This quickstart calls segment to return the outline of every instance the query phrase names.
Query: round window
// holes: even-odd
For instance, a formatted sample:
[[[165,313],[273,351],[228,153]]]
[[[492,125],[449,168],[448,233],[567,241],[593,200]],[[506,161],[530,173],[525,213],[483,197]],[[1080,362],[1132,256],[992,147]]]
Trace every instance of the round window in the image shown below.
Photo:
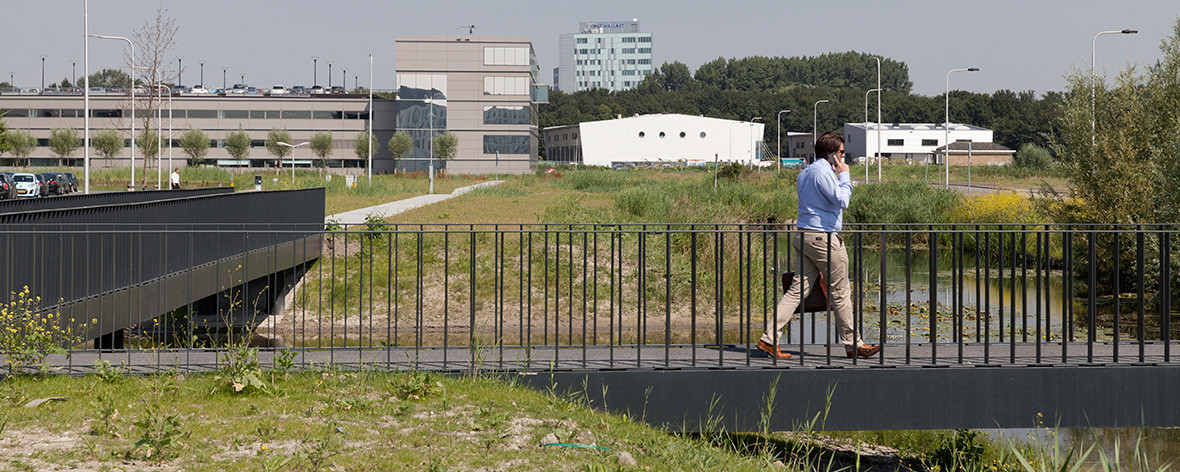
[[[706,133],[702,131],[701,133],[700,131],[700,136],[701,138],[705,138],[706,137]]]
[[[679,133],[679,135],[681,138],[685,138],[686,137],[686,133],[682,131],[682,132]]]
[[[642,131],[641,130],[638,134],[639,138],[641,138],[645,137],[645,133]]]
[[[660,139],[665,137],[665,132],[661,131],[659,134]]]

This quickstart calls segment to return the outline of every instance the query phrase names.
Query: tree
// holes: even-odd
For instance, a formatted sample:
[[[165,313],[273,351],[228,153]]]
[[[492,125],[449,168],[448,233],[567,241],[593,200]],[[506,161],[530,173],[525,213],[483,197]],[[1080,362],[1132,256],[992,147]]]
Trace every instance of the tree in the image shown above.
[[[393,156],[393,165],[396,173],[397,166],[400,160],[412,150],[414,144],[411,136],[407,132],[401,131],[395,133],[390,139],[388,143],[387,148]]]
[[[206,133],[198,128],[190,128],[183,134],[179,144],[189,159],[189,165],[198,165],[208,153],[209,145],[209,139]]]
[[[162,82],[174,81],[177,75],[175,58],[169,56],[175,45],[175,36],[178,30],[174,19],[168,16],[162,0],[158,4],[155,17],[148,19],[140,26],[132,31],[131,39],[135,44],[135,52],[134,65],[142,70],[139,76],[145,78],[149,83],[148,91],[155,91]],[[155,110],[161,106],[160,94],[155,92],[131,96],[136,102],[137,114],[142,109],[142,129],[153,129],[152,123],[156,116]],[[144,180],[146,183],[148,159],[144,159]],[[128,60],[127,67],[132,66]]]
[[[361,159],[366,159],[369,154],[369,145],[373,146],[373,154],[378,153],[380,145],[368,130],[358,133],[355,140],[354,149],[356,156]]]
[[[49,143],[49,147],[58,157],[58,166],[62,165],[62,160],[69,157],[83,144],[78,135],[77,131],[72,128],[54,128],[51,132]]]
[[[95,135],[91,142],[92,147],[104,158],[109,160],[114,158],[124,149],[124,141],[122,135],[117,131],[113,129],[104,129]]]
[[[143,185],[147,186],[147,176],[148,162],[153,160],[159,155],[160,149],[160,136],[152,129],[143,129],[136,141],[137,145],[142,150],[143,164]]]
[[[679,61],[669,63],[665,63],[660,67],[660,71],[663,76],[665,89],[669,91],[677,91],[688,88],[695,84],[687,66]]]
[[[251,138],[240,126],[237,131],[231,132],[226,139],[225,146],[228,153],[236,159],[243,159],[248,157],[251,145]]]
[[[6,124],[2,118],[3,114],[4,113],[0,112],[0,156],[7,152],[11,149],[11,147],[7,140],[8,129]]]
[[[27,158],[36,146],[37,142],[35,137],[27,131],[23,130],[12,130],[6,133],[10,150],[17,161],[17,165],[28,165]]]
[[[289,146],[280,143],[292,144],[289,132],[284,128],[275,128],[268,132],[267,138],[265,144],[266,148],[272,155],[276,157],[276,174],[281,170],[281,160],[292,152],[293,148]]]
[[[105,88],[120,87],[131,88],[131,80],[130,75],[122,70],[107,68],[90,75],[90,87],[100,87]]]
[[[63,78],[59,84],[60,88],[70,88],[74,86],[68,78]]]
[[[1013,158],[1013,165],[1020,168],[1024,168],[1036,170],[1046,170],[1052,163],[1051,155],[1046,149],[1031,143],[1025,143],[1015,154]]]
[[[310,145],[313,152],[320,160],[320,175],[323,175],[323,169],[327,166],[326,161],[328,156],[332,154],[334,146],[334,140],[330,132],[318,132],[311,138]]]
[[[457,151],[458,140],[455,134],[448,131],[444,131],[434,136],[433,140],[434,154],[440,160],[445,161],[453,159]]]

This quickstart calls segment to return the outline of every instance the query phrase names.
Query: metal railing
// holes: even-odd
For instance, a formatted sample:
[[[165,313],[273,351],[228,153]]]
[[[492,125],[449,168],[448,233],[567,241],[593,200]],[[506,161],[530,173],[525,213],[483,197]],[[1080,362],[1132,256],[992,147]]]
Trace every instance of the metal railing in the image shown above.
[[[193,301],[153,322],[128,327],[129,350],[76,349],[55,363],[84,370],[98,358],[150,370],[217,368],[229,354],[225,342],[244,342],[233,328],[245,326],[265,365],[285,353],[295,365],[348,365],[392,369],[541,371],[575,369],[1009,365],[1172,364],[1173,321],[1180,317],[1170,300],[1178,285],[1173,276],[1180,269],[1174,225],[865,225],[847,228],[839,234],[847,248],[855,324],[867,343],[882,345],[881,354],[867,359],[847,359],[835,335],[832,309],[802,315],[781,333],[780,348],[794,355],[789,361],[768,357],[755,346],[782,293],[781,274],[802,269],[801,253],[789,243],[795,229],[779,224],[715,225],[618,224],[614,225],[387,225],[357,226],[323,232],[318,260],[308,256],[292,271],[259,278],[234,276],[235,267],[219,267],[218,296]],[[215,233],[227,241],[273,238],[296,231],[255,228],[136,227],[139,236]],[[265,264],[285,256],[264,249],[252,264]]]

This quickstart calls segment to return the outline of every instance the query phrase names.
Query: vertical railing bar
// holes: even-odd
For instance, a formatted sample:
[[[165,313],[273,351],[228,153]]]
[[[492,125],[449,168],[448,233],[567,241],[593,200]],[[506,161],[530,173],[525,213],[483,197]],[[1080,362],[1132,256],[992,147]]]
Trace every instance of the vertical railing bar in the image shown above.
[[[1042,303],[1041,297],[1042,291],[1042,280],[1041,275],[1042,265],[1045,258],[1042,252],[1042,231],[1036,232],[1036,257],[1034,282],[1035,288],[1036,333],[1035,338],[1035,364],[1041,364],[1042,360],[1042,313],[1041,309]]]
[[[984,309],[981,315],[984,319],[983,324],[984,352],[984,364],[990,363],[990,339],[991,335],[990,326],[991,322],[990,299],[990,272],[991,250],[990,239],[991,231],[986,229],[984,233],[983,258],[983,283]],[[980,286],[977,273],[977,295]]]
[[[1062,324],[1061,346],[1062,350],[1061,362],[1065,364],[1068,360],[1068,344],[1071,339],[1069,326],[1070,308],[1072,297],[1072,286],[1070,282],[1073,278],[1072,269],[1072,238],[1067,225],[1062,231],[1061,237],[1063,249],[1063,279]]]
[[[998,310],[996,318],[998,324],[997,337],[1000,344],[1004,343],[1005,300],[1004,279],[1005,253],[1004,243],[1006,235],[1001,228],[997,231],[998,242],[997,269],[997,286],[998,290],[997,297],[997,306]]]
[[[975,343],[981,342],[981,331],[986,337],[986,332],[981,330],[982,320],[983,315],[980,310],[981,298],[981,249],[980,245],[981,225],[976,224],[975,227],[975,232],[973,237],[974,243],[975,269],[974,277],[975,285],[974,307],[976,326],[976,336]],[[986,250],[986,243],[983,249]]]
[[[934,231],[933,225],[930,225],[930,232],[929,251],[930,267],[930,327],[931,359],[932,364],[938,364],[937,353],[937,325],[939,313],[937,285],[938,268],[937,264],[938,254],[938,242],[937,235]]]
[[[1119,363],[1119,351],[1121,324],[1121,289],[1120,285],[1121,277],[1121,232],[1120,228],[1116,227],[1113,230],[1113,244],[1114,248],[1113,267],[1113,300],[1114,304],[1113,313],[1113,358],[1112,362]]]
[[[1087,330],[1087,363],[1093,363],[1093,355],[1094,343],[1096,339],[1096,318],[1097,314],[1096,287],[1097,280],[1096,269],[1096,243],[1097,231],[1093,228],[1089,231],[1088,238],[1088,287],[1087,293],[1088,297]]]
[[[1137,340],[1139,351],[1139,363],[1145,363],[1145,264],[1144,250],[1145,238],[1141,225],[1137,225],[1136,232],[1137,284]]]
[[[534,342],[531,329],[532,324],[533,278],[532,272],[533,266],[533,241],[534,231],[528,231],[528,260],[527,269],[528,289],[526,292],[528,295],[526,308],[527,312],[526,321],[526,336],[527,342],[526,347],[525,368],[531,370],[532,360],[532,349]],[[522,232],[524,230],[522,224]]]
[[[561,233],[558,229],[554,234],[554,311],[553,313],[554,325],[553,329],[554,333],[554,367],[560,367],[560,316],[561,312],[560,308],[561,278],[561,245],[560,247]]]
[[[1027,261],[1028,257],[1027,244],[1027,225],[1021,225],[1021,257],[1021,303],[1022,325],[1022,342],[1028,343],[1028,319],[1029,311],[1027,305]]]
[[[964,234],[958,230],[956,225],[952,225],[952,242],[955,248],[953,255],[954,263],[953,273],[956,279],[951,285],[956,288],[954,315],[955,334],[954,336],[957,342],[957,363],[964,364],[964,348],[965,344],[964,335],[965,331],[964,322],[964,314],[965,270],[963,257],[964,253]]]
[[[691,365],[695,367],[697,364],[697,280],[697,236],[696,225],[691,225],[689,229],[690,233],[690,286],[689,290],[690,294],[690,327]]]
[[[665,227],[665,266],[664,270],[665,286],[665,304],[664,308],[665,316],[665,326],[664,361],[665,367],[670,365],[671,332],[672,328],[671,323],[671,286],[672,282],[671,265],[671,225]]]
[[[476,235],[473,225],[469,229],[469,281],[470,287],[469,302],[469,348],[471,369],[474,373],[477,367],[476,350],[476,296],[477,292],[476,267]]]
[[[724,331],[724,246],[725,241],[724,235],[720,230],[718,225],[714,225],[714,234],[716,239],[715,250],[715,269],[716,273],[714,277],[715,293],[715,307],[716,319],[715,321],[717,328],[716,336],[718,348],[718,362],[719,366],[724,366],[724,352],[725,348]]]
[[[421,364],[421,352],[424,334],[424,321],[425,317],[424,310],[424,265],[423,261],[424,249],[424,237],[423,226],[419,225],[416,235],[416,249],[415,260],[416,270],[415,293],[415,307],[414,352],[413,367],[417,370]],[[444,326],[444,346],[446,341],[446,330]],[[444,347],[444,366],[447,352]],[[444,301],[448,298],[444,288]],[[444,309],[444,324],[446,320],[446,314]],[[447,277],[444,271],[444,282]],[[448,245],[444,243],[444,251]],[[444,263],[448,258],[444,255]]]
[[[1015,363],[1016,349],[1016,301],[1016,260],[1017,254],[1016,233],[1012,232],[1010,238],[1012,246],[1010,253],[1010,273],[1009,282],[1010,286],[1009,307],[1010,319],[1009,328],[1010,350],[1010,363]]]
[[[907,228],[905,240],[905,259],[906,267],[905,271],[906,275],[905,286],[905,307],[906,329],[906,364],[909,365],[912,361],[912,315],[911,315],[912,301],[912,232]]]
[[[740,326],[740,330],[744,331],[745,352],[749,353],[752,348],[751,340],[752,308],[752,266],[755,259],[752,254],[753,249],[752,245],[753,233],[739,228],[739,242],[744,235],[745,243],[745,258],[739,257],[739,273],[741,273],[742,266],[744,266],[744,304],[745,320]],[[750,364],[750,358],[747,354],[745,357],[747,367]]]
[[[826,232],[826,247],[827,275],[825,282],[828,288],[827,313],[825,324],[826,331],[825,338],[826,365],[831,365],[832,329],[834,323],[833,312],[833,301],[831,296],[832,256],[832,232]],[[854,349],[857,347],[854,341]]]
[[[588,301],[587,299],[588,289],[587,285],[588,281],[588,260],[589,236],[585,230],[583,230],[582,259],[582,353],[583,367],[587,367],[587,329]]]
[[[592,340],[594,346],[599,346],[598,324],[599,318],[599,301],[598,296],[599,274],[599,227],[596,223],[593,227],[593,264],[592,275],[593,279],[592,300],[593,322],[592,327],[593,331]]]
[[[621,281],[621,268],[616,266],[616,240],[619,240],[620,231],[617,227],[610,232],[610,259],[609,286],[608,297],[610,302],[608,307],[610,320],[608,334],[609,364],[612,369],[615,365],[615,346],[616,342],[615,323],[615,310],[616,306],[615,301],[616,288],[615,281],[617,275]],[[621,321],[621,302],[619,306],[620,318]],[[621,333],[619,341],[621,341]]]
[[[1165,230],[1160,232],[1161,242],[1161,255],[1160,262],[1161,266],[1160,270],[1161,276],[1161,312],[1162,316],[1161,325],[1162,340],[1164,344],[1164,363],[1170,362],[1170,343],[1171,335],[1170,331],[1171,313],[1171,253],[1170,232]]]
[[[881,346],[881,351],[878,356],[878,361],[880,365],[884,365],[885,361],[886,337],[887,317],[887,278],[886,274],[887,264],[887,257],[886,259],[887,247],[885,224],[881,228],[879,250],[880,263],[879,286],[880,307],[879,312],[879,325],[881,328],[879,334],[879,346]]]
[[[647,275],[646,266],[646,248],[647,225],[642,225],[638,234],[638,262],[637,292],[636,303],[637,317],[636,321],[637,329],[636,352],[636,360],[637,366],[642,366],[642,359],[641,354],[643,345],[646,341],[646,279]]]
[[[774,270],[774,267],[770,267],[769,263],[772,259],[768,258],[768,241],[767,241],[769,226],[765,225],[761,227],[762,251],[761,257],[758,259],[762,268],[762,288],[761,292],[762,308],[762,326],[766,326],[769,313],[768,301],[771,297],[768,287],[769,275],[767,270]]]

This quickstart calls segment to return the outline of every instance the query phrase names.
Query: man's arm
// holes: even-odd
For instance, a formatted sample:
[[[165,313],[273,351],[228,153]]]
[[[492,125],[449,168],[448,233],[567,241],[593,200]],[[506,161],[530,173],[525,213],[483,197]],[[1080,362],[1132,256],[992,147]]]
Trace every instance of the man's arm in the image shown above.
[[[847,209],[850,203],[852,188],[850,181],[850,175],[845,164],[839,174],[823,172],[818,180],[818,188],[821,194],[830,202],[837,205],[842,209]]]

